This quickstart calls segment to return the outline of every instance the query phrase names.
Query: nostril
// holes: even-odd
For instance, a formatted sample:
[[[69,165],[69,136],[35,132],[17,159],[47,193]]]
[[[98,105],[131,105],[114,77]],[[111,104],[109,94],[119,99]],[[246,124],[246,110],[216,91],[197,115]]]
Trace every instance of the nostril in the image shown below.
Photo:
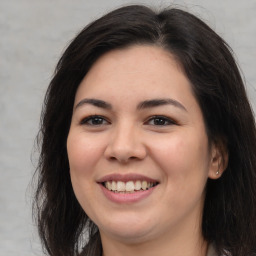
[[[122,135],[122,138],[117,138],[113,141],[110,141],[105,150],[104,154],[107,159],[111,161],[116,161],[124,163],[128,162],[132,160],[142,160],[146,155],[146,149],[143,144],[138,141],[140,140],[133,140],[129,141],[127,137],[124,142],[124,139]]]
[[[110,159],[109,160],[113,161],[117,160],[116,157],[112,156],[108,158]]]
[[[138,160],[139,158],[135,156],[128,157],[122,156],[124,157],[118,156],[120,157],[110,156],[108,159],[111,161],[118,161],[122,163],[126,163],[132,160]]]

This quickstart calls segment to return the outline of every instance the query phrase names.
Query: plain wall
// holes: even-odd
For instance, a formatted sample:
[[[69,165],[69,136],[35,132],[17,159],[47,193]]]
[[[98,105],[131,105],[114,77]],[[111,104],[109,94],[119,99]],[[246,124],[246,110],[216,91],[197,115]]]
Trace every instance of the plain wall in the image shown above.
[[[228,0],[160,1],[92,0],[5,0],[0,0],[0,148],[0,256],[23,256],[42,255],[35,228],[32,221],[31,212],[31,205],[32,191],[29,185],[35,168],[31,156],[35,137],[37,133],[43,97],[52,75],[55,66],[64,49],[77,32],[89,22],[116,7],[132,3],[144,3],[158,7],[164,7],[171,3],[180,4],[201,17],[228,42],[235,52],[239,64],[244,74],[249,97],[255,111],[256,109],[256,70],[255,66],[256,54],[256,0]]]

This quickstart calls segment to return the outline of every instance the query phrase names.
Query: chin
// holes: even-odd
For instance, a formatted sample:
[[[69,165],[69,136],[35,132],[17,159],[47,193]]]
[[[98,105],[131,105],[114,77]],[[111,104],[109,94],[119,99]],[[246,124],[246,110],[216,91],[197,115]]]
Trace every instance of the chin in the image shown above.
[[[106,236],[110,236],[114,238],[127,244],[131,244],[140,243],[149,239],[153,234],[152,235],[152,230],[156,230],[155,229],[152,224],[152,221],[144,221],[140,218],[141,219],[131,220],[131,218],[126,217],[128,218],[122,218],[121,220],[117,220],[113,218],[115,222],[111,223],[108,223],[108,225],[101,226],[99,228],[101,235],[103,231]],[[149,225],[150,223],[151,222],[151,225]]]

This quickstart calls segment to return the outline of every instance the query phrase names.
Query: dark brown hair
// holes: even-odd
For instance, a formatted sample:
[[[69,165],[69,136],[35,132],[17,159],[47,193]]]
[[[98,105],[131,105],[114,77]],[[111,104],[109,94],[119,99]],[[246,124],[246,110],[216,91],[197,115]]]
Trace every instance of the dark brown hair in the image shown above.
[[[71,184],[66,146],[66,142],[69,130],[76,91],[81,81],[96,60],[105,53],[113,49],[123,48],[138,44],[157,45],[172,53],[181,65],[185,74],[191,82],[194,93],[202,110],[210,143],[220,141],[229,151],[229,161],[226,170],[221,178],[217,180],[208,180],[206,187],[206,196],[203,214],[202,233],[207,241],[214,244],[218,253],[225,255],[239,256],[252,255],[256,250],[256,133],[254,117],[246,95],[242,79],[229,47],[215,32],[199,19],[193,15],[180,9],[172,8],[166,9],[160,12],[155,12],[147,7],[134,5],[120,8],[95,21],[83,29],[75,38],[67,48],[57,65],[55,73],[46,94],[41,119],[41,127],[38,137],[38,142],[41,149],[38,167],[38,185],[36,193],[34,206],[37,213],[37,220],[40,236],[48,254],[54,256],[101,255],[101,244],[97,226],[89,219],[79,204],[74,194]],[[84,239],[86,229],[88,233],[88,239]]]

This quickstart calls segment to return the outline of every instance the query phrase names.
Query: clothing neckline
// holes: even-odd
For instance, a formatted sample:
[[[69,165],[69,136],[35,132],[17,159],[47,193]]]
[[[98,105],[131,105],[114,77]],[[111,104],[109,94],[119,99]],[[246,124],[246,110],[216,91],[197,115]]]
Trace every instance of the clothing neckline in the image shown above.
[[[215,249],[213,245],[211,244],[208,245],[207,256],[217,256],[217,254]]]

